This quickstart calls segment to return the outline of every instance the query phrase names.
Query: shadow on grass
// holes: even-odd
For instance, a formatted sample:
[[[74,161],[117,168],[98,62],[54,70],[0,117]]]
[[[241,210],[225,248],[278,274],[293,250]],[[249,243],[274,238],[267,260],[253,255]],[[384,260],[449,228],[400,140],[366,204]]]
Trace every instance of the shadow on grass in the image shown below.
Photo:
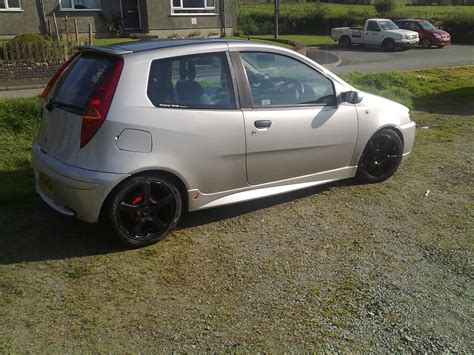
[[[60,214],[50,208],[35,193],[33,187],[33,180],[30,175],[29,180],[31,184],[20,200],[11,200],[0,205],[0,265],[71,258],[121,252],[127,251],[127,247],[120,244],[106,225],[88,224]],[[206,210],[188,213],[183,218],[177,229],[186,229],[230,218],[290,201],[303,198],[333,188],[356,184],[355,180],[345,180],[338,182],[253,201]],[[31,174],[30,169],[23,169],[11,173],[5,172],[0,173],[0,180],[7,179],[9,174],[13,178],[17,178],[21,175]]]
[[[463,87],[434,94],[430,94],[414,97],[412,100],[414,109],[431,113],[457,115],[474,115],[474,87]]]

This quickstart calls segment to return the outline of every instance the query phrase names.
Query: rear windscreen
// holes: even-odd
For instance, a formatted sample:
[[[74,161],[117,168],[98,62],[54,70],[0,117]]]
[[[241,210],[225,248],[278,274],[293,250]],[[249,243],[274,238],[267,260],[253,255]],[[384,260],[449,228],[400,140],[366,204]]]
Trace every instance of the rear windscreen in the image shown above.
[[[113,60],[112,58],[90,54],[81,54],[71,65],[62,76],[52,96],[51,100],[59,104],[63,104],[63,109],[77,113],[82,114],[95,87],[109,65]]]

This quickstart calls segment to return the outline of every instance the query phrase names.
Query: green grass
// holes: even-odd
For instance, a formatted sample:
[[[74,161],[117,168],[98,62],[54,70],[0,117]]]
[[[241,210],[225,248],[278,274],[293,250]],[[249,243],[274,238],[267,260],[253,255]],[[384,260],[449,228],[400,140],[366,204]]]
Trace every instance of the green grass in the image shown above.
[[[344,4],[326,3],[318,5],[317,3],[298,3],[294,4],[280,4],[280,13],[285,14],[308,13],[313,12],[318,8],[322,8],[326,17],[331,17],[346,14],[350,11],[356,13],[362,14],[368,17],[377,16],[374,5],[354,5]],[[452,14],[469,14],[474,15],[474,6],[405,6],[401,5],[396,8],[394,14],[410,17],[420,17],[424,18],[443,17]],[[273,4],[263,4],[261,5],[240,5],[239,10],[241,14],[252,13],[273,13]]]
[[[94,38],[93,41],[93,45],[98,46],[113,44],[127,42],[136,41],[136,39],[128,38]]]
[[[446,114],[460,114],[468,112],[473,113],[474,111],[474,76],[474,66],[456,68],[434,69],[420,71],[393,73],[377,73],[372,75],[365,73],[349,73],[343,74],[340,76],[356,87],[382,96],[396,100],[406,105],[412,109],[427,112],[434,112]]]
[[[392,179],[378,185],[338,184],[253,210],[239,206],[196,214],[163,242],[143,249],[125,250],[117,246],[104,230],[57,215],[35,196],[30,154],[31,144],[39,125],[39,98],[0,100],[0,298],[0,353],[128,352],[185,352],[325,351],[337,349],[346,352],[390,351],[373,342],[375,329],[382,326],[382,338],[401,351],[426,350],[420,340],[409,344],[399,336],[405,332],[441,342],[456,339],[456,349],[463,353],[470,348],[469,329],[465,327],[471,305],[468,287],[472,273],[472,204],[470,198],[473,141],[472,124],[474,85],[474,66],[398,73],[345,73],[343,78],[360,89],[386,96],[408,105],[417,124],[430,129],[418,129],[413,154]],[[373,306],[378,310],[372,318],[365,315]],[[428,199],[423,194],[428,188],[432,191]],[[425,315],[434,321],[426,326]],[[450,349],[443,343],[437,349]]]
[[[279,39],[291,40],[308,46],[331,45],[335,44],[334,43],[330,36],[318,35],[279,35]],[[256,37],[261,38],[273,38],[273,35],[256,35]]]

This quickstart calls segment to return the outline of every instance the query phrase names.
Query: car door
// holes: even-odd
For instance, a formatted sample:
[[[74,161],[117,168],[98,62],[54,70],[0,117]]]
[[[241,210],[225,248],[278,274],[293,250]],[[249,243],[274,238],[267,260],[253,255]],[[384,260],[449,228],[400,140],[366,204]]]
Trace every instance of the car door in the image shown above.
[[[382,41],[382,37],[383,35],[379,26],[376,21],[369,21],[365,32],[365,43],[371,45],[380,45]]]
[[[336,95],[333,82],[319,71],[295,58],[287,55],[260,51],[241,51],[239,56],[246,85],[250,98],[250,104],[242,107],[245,125],[247,177],[249,184],[253,185],[282,180],[343,168],[349,165],[356,144],[358,123],[355,106],[347,103],[337,104]]]

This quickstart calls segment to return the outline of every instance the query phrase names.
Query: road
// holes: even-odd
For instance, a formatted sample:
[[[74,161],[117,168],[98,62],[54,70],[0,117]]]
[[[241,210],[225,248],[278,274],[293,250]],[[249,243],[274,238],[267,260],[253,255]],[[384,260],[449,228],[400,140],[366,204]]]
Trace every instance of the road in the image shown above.
[[[340,63],[337,67],[333,64],[324,64],[327,68],[336,73],[356,71],[369,72],[424,69],[428,68],[460,66],[474,64],[474,46],[470,45],[453,45],[440,49],[436,48],[428,49],[423,49],[419,46],[406,51],[385,52],[378,48],[365,48],[355,47],[348,49],[343,49],[336,46],[330,47],[320,48],[321,53],[315,48],[308,48],[307,52],[307,56],[317,61],[324,60],[326,55],[330,59],[334,55],[340,58]]]

